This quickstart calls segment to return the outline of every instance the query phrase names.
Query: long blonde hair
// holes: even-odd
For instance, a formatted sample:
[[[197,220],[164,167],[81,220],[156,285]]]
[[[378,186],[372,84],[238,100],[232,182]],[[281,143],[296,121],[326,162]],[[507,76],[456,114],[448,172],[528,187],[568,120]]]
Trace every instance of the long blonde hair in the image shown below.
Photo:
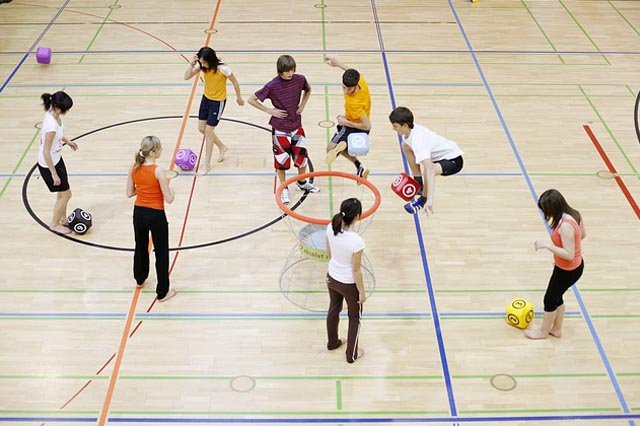
[[[133,169],[135,171],[141,167],[144,163],[148,155],[152,152],[157,152],[161,147],[161,143],[158,137],[154,136],[145,136],[141,142],[139,151],[136,153],[134,158],[135,162]]]

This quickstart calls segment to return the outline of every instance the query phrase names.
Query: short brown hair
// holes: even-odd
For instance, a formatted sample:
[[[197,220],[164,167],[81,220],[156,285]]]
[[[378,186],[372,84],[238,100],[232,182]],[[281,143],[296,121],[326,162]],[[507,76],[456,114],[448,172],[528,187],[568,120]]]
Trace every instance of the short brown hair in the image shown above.
[[[288,71],[294,71],[295,73],[296,67],[296,63],[293,57],[289,55],[281,55],[277,61],[277,74],[281,74]]]

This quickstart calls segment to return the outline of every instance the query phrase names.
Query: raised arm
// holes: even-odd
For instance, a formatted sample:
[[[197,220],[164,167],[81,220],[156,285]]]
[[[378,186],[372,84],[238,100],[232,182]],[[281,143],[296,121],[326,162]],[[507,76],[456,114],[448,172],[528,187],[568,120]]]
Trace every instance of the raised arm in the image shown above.
[[[333,67],[337,67],[345,71],[350,68],[344,64],[339,61],[335,57],[331,56],[325,56],[324,61],[329,65]]]
[[[184,79],[187,80],[191,79],[193,76],[197,75],[200,70],[200,67],[198,61],[198,56],[194,55],[187,69],[185,70]]]

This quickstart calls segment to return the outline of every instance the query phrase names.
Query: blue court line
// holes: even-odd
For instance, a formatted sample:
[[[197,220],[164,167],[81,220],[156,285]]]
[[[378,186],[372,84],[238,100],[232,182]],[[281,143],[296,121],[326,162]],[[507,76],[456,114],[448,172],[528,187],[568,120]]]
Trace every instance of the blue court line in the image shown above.
[[[263,53],[267,54],[274,53],[314,53],[327,54],[328,52],[337,53],[349,53],[354,54],[371,53],[375,54],[384,53],[401,53],[434,54],[442,53],[449,54],[468,54],[469,50],[457,50],[453,49],[435,50],[428,49],[422,50],[388,49],[361,49],[357,50],[343,49],[297,49],[275,50],[254,50],[250,49],[242,50],[230,50],[218,49],[217,53]],[[565,55],[640,55],[640,51],[530,51],[508,50],[476,50],[475,54],[534,55],[556,55],[560,54]],[[55,51],[56,55],[90,55],[113,54],[165,53],[169,54],[194,53],[192,49],[183,50],[179,49],[177,50],[114,50],[92,51]],[[0,52],[0,55],[14,55],[29,54],[29,52],[19,51],[10,51],[8,52]]]
[[[527,416],[501,416],[437,417],[371,417],[357,418],[341,417],[319,418],[291,418],[287,417],[277,418],[172,418],[110,417],[108,423],[155,423],[178,424],[223,424],[227,423],[238,424],[274,423],[295,424],[315,423],[321,424],[358,423],[373,423],[377,424],[394,423],[440,423],[451,422],[459,424],[469,423],[535,422],[582,421],[607,420],[621,420],[640,419],[640,414],[588,414],[584,415],[549,415]],[[0,422],[39,422],[56,423],[60,422],[87,423],[93,423],[97,422],[97,417],[55,417],[33,416],[28,417],[9,416],[0,418]]]
[[[446,353],[437,307],[435,299],[435,294],[432,283],[419,219],[419,215],[413,215],[413,218],[419,245],[422,264],[425,277],[430,307],[432,315],[439,354],[448,401],[450,414],[455,417],[458,413],[453,390],[453,386]],[[381,27],[379,22],[375,0],[371,0],[372,11],[376,26],[376,30],[387,84],[389,92],[392,109],[396,108],[395,94],[393,85],[391,79]],[[401,150],[404,167],[405,171],[408,172],[406,158]]]
[[[46,34],[53,24],[62,13],[68,4],[72,0],[66,0],[64,4],[61,6],[56,14],[47,25],[38,37],[33,43],[27,52],[23,52],[24,56],[14,68],[0,88],[0,94],[13,78],[20,68],[24,63],[37,45],[43,38]]]
[[[534,204],[537,208],[537,203],[538,197],[512,136],[495,98],[493,93],[462,24],[454,6],[451,0],[447,0],[463,37],[478,71],[479,74],[488,94],[514,154],[522,172],[533,199]],[[623,410],[626,413],[630,412],[628,405],[599,338],[585,304],[583,303],[576,285],[572,287],[577,299],[584,318],[590,331],[592,337],[596,345],[610,380]],[[550,234],[551,230],[541,211],[538,209],[541,218],[545,224]],[[630,421],[630,425],[635,425],[634,421]]]

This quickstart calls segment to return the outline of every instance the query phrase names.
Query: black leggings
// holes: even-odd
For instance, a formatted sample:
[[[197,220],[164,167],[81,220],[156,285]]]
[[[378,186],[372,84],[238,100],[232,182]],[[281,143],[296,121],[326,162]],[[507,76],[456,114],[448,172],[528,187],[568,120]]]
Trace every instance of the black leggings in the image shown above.
[[[151,232],[155,254],[155,266],[157,282],[156,291],[158,299],[162,299],[167,295],[170,286],[169,277],[169,256],[168,233],[168,224],[164,210],[160,210],[138,206],[134,206],[133,221],[135,236],[135,247],[133,271],[135,280],[138,284],[142,284],[147,278],[149,274],[149,232]]]
[[[544,297],[544,312],[553,312],[564,303],[563,296],[566,291],[577,282],[582,275],[584,267],[584,259],[575,270],[568,271],[555,266]]]

